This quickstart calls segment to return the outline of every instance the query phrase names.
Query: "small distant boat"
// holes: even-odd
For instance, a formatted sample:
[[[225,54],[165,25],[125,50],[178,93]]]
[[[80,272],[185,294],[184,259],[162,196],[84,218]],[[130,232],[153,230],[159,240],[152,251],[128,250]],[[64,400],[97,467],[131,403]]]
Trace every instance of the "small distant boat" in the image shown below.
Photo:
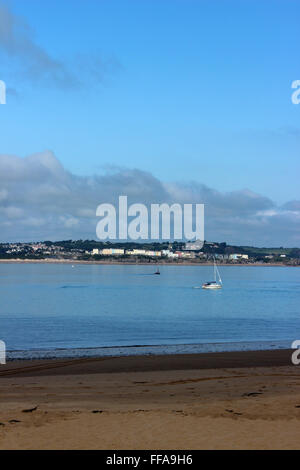
[[[156,273],[155,271],[154,275],[160,275],[161,274],[159,268],[157,268]]]
[[[222,287],[222,280],[219,272],[217,266],[215,259],[214,260],[214,281],[207,282],[202,285],[202,288],[205,289],[221,289]]]

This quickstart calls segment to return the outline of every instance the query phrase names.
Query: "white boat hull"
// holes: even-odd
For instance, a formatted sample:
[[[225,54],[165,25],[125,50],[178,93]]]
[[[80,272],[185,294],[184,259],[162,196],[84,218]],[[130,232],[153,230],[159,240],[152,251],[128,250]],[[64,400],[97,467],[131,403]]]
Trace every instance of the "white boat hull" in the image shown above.
[[[222,287],[222,285],[216,284],[214,285],[203,285],[202,288],[205,289],[215,290],[216,289],[221,289]]]

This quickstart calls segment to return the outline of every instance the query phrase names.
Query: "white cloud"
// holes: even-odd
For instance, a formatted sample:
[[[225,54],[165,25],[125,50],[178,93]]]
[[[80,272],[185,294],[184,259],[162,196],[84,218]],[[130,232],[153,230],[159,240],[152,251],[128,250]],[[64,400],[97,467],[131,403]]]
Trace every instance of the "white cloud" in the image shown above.
[[[64,227],[68,228],[72,228],[78,225],[79,224],[79,220],[77,218],[73,217],[68,217],[62,216],[58,219],[63,223]]]
[[[8,192],[7,191],[3,189],[4,190],[0,190],[0,202],[5,200],[5,198],[6,200],[8,196]]]
[[[287,202],[283,207],[277,206],[268,198],[246,189],[224,193],[197,182],[188,182],[165,183],[157,179],[150,173],[134,169],[119,168],[110,169],[105,175],[78,176],[67,171],[52,152],[47,151],[22,158],[16,156],[0,155],[0,221],[2,241],[19,240],[66,239],[86,238],[95,239],[97,219],[95,215],[97,206],[104,202],[117,204],[119,195],[127,195],[129,204],[137,202],[146,204],[155,203],[205,203],[205,223],[206,239],[225,241],[238,244],[275,245],[295,246],[300,243],[300,201]]]
[[[6,207],[0,207],[0,214],[9,219],[18,219],[22,217],[24,213],[22,209],[18,207],[13,206],[10,206]]]

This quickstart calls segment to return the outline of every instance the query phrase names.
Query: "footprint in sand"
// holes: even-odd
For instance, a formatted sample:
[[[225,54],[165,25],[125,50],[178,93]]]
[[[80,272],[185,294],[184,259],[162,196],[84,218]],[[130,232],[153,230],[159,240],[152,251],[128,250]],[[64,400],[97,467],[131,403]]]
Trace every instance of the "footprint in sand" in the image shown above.
[[[38,407],[36,405],[35,407],[29,409],[25,409],[21,411],[24,413],[31,413],[37,410]]]
[[[262,392],[252,392],[248,393],[245,393],[241,396],[246,397],[255,397],[259,395],[262,395]]]
[[[225,409],[226,412],[231,413],[235,415],[241,416],[242,414],[243,413],[234,412],[234,410],[229,409]]]

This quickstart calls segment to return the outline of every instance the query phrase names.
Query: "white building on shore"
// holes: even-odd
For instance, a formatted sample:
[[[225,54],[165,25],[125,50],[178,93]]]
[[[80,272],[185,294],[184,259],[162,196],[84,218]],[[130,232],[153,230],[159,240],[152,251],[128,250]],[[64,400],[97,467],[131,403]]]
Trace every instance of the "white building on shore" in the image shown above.
[[[236,260],[243,259],[248,260],[249,258],[250,257],[246,254],[230,254],[229,257],[230,260]]]

